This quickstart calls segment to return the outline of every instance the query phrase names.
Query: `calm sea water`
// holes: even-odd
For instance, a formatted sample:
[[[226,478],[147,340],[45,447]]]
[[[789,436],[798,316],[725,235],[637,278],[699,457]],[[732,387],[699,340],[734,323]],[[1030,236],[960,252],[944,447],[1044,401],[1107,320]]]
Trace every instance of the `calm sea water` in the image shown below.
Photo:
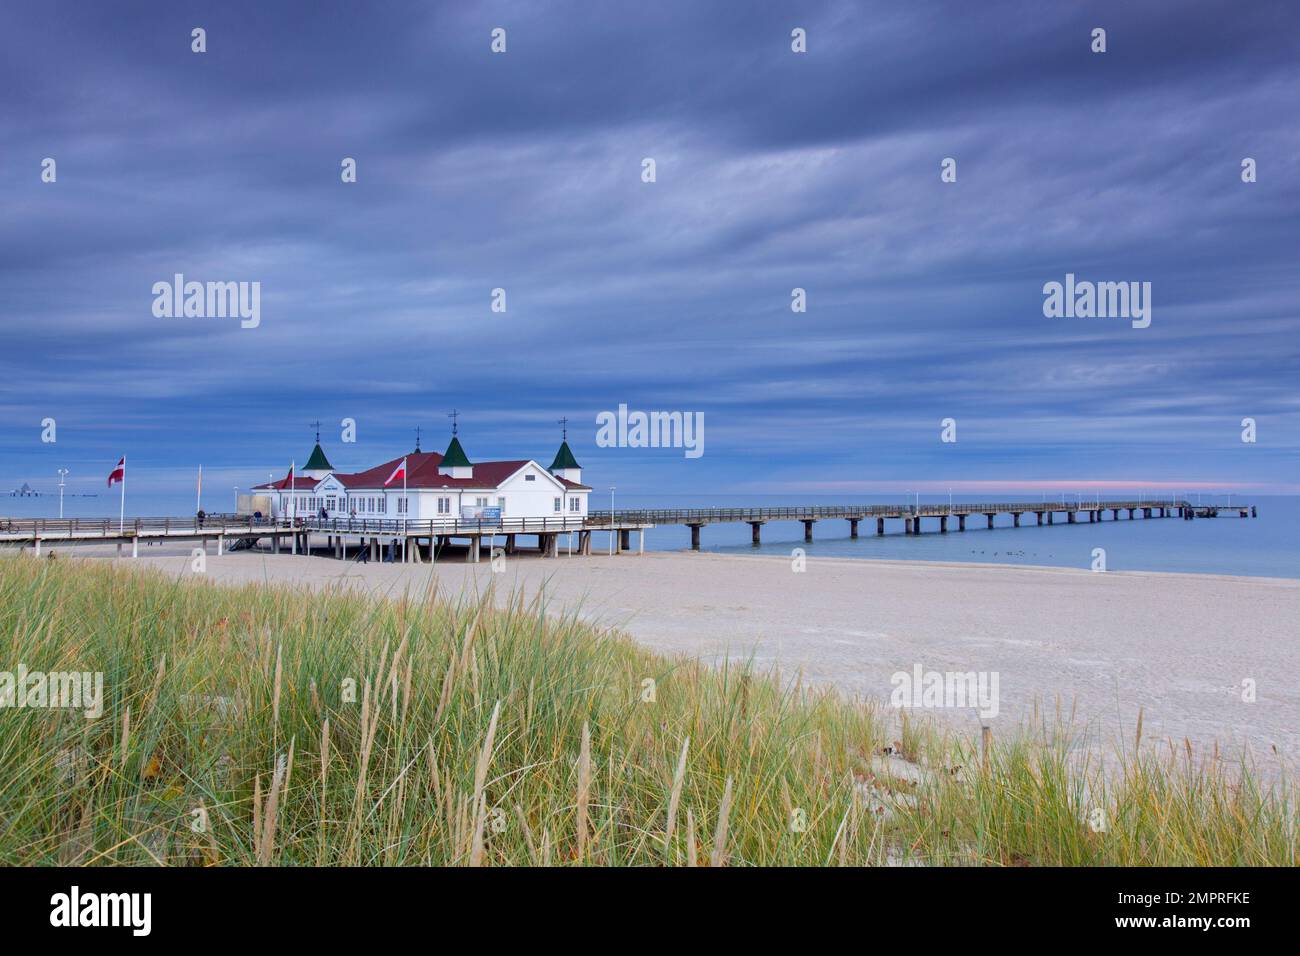
[[[888,521],[886,536],[876,537],[874,521],[863,521],[858,539],[850,539],[847,520],[823,518],[814,527],[814,543],[804,544],[802,524],[791,521],[770,522],[762,530],[763,546],[751,547],[749,526],[743,523],[708,525],[702,531],[702,550],[730,554],[788,555],[798,546],[810,556],[845,558],[995,563],[1090,568],[1093,548],[1105,548],[1108,569],[1203,573],[1300,578],[1300,498],[1275,496],[1233,497],[1234,501],[1247,500],[1258,506],[1258,519],[1228,517],[1183,521],[1176,518],[1075,524],[1036,528],[1032,514],[1020,529],[1012,529],[1010,515],[996,517],[994,530],[985,530],[982,515],[968,519],[968,532],[937,533],[937,520],[925,520],[921,537],[903,535],[900,521]],[[829,505],[902,503],[902,497],[737,495],[618,496],[614,502],[617,508],[773,507],[816,504]],[[55,517],[58,513],[58,497],[20,498],[0,497],[0,514],[22,517]],[[114,494],[89,498],[64,498],[64,516],[116,517],[119,502]],[[689,549],[690,531],[682,526],[662,526],[646,533],[646,549],[667,551]],[[152,512],[185,515],[193,513],[194,498],[188,495],[151,497]],[[204,498],[208,510],[233,510],[233,502]],[[1041,502],[1041,496],[996,495],[996,500]],[[593,493],[592,509],[608,509],[608,494]],[[1226,499],[1205,497],[1201,501],[1223,504]],[[594,545],[599,550],[607,539],[599,535]],[[941,500],[922,496],[922,503]]]

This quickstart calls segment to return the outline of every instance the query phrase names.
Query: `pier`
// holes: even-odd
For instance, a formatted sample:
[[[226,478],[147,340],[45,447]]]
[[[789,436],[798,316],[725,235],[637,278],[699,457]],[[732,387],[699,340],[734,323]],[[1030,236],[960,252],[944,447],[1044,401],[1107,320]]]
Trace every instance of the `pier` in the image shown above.
[[[584,517],[504,519],[492,521],[372,519],[340,518],[257,519],[239,515],[208,515],[204,518],[56,519],[0,518],[0,546],[32,547],[39,556],[43,548],[59,543],[116,543],[119,556],[129,546],[132,557],[139,557],[139,546],[172,541],[197,541],[205,551],[214,543],[217,555],[253,547],[265,539],[273,553],[322,554],[340,559],[356,558],[364,548],[375,561],[389,553],[402,562],[423,563],[464,550],[464,561],[478,562],[486,545],[489,555],[533,553],[545,557],[593,554],[593,533],[609,533],[609,554],[644,553],[644,531],[658,526],[679,525],[689,529],[691,549],[700,550],[702,529],[710,524],[744,522],[751,526],[753,546],[761,545],[761,528],[774,521],[801,522],[806,542],[812,542],[814,527],[818,521],[847,521],[851,538],[858,538],[863,521],[877,536],[886,534],[889,522],[900,522],[903,534],[946,533],[994,527],[997,515],[1010,515],[1012,528],[1174,517],[1190,520],[1228,515],[1257,518],[1256,505],[1200,505],[1181,499],[1137,501],[956,503],[952,505],[876,505],[596,511]]]
[[[753,546],[761,545],[761,528],[771,521],[802,522],[805,542],[813,542],[813,526],[820,520],[847,520],[851,538],[858,538],[860,523],[874,521],[875,535],[885,535],[888,522],[902,522],[902,532],[911,535],[922,535],[926,519],[932,519],[931,530],[941,533],[968,531],[968,519],[975,518],[974,525],[992,529],[997,515],[1011,515],[1013,527],[1021,527],[1024,516],[1033,516],[1035,526],[1051,526],[1060,518],[1067,524],[1170,517],[1187,519],[1217,517],[1221,514],[1235,514],[1241,518],[1257,516],[1256,505],[1202,505],[1179,499],[1122,501],[957,503],[950,505],[921,504],[853,506],[812,506],[806,507],[628,510],[592,512],[588,520],[599,523],[641,522],[650,525],[683,525],[690,529],[691,549],[700,550],[702,529],[709,524],[743,522],[751,525]]]
[[[209,544],[215,544],[217,556],[233,550],[250,549],[266,539],[273,554],[324,554],[342,559],[356,558],[364,548],[372,560],[381,560],[386,552],[405,562],[421,563],[465,547],[465,561],[479,562],[483,547],[506,554],[535,553],[545,557],[558,557],[562,550],[570,554],[592,554],[592,533],[603,530],[615,535],[610,548],[613,554],[632,550],[632,533],[638,533],[637,553],[644,553],[644,531],[651,526],[637,520],[595,521],[590,518],[537,518],[485,521],[333,518],[259,519],[238,515],[206,515],[204,519],[167,517],[115,519],[0,519],[0,545],[32,546],[39,557],[43,548],[59,543],[115,543],[120,556],[128,546],[132,557],[138,557],[140,546],[168,542],[191,541],[199,543],[206,554]],[[529,547],[525,538],[535,539],[536,547]]]

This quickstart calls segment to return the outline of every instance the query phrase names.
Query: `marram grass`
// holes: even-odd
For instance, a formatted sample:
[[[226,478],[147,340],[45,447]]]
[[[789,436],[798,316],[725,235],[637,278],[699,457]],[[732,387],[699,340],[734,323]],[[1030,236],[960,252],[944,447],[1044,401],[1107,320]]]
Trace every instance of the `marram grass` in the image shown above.
[[[0,671],[103,671],[104,713],[90,721],[78,710],[0,708],[0,863],[11,865],[643,865],[1126,864],[1293,865],[1297,853],[1292,784],[1261,787],[1246,773],[1145,743],[1103,769],[1090,765],[1061,728],[989,741],[956,736],[915,720],[896,724],[881,708],[734,664],[716,667],[653,655],[625,639],[533,603],[452,602],[431,594],[396,601],[264,586],[224,588],[91,561],[0,558]]]

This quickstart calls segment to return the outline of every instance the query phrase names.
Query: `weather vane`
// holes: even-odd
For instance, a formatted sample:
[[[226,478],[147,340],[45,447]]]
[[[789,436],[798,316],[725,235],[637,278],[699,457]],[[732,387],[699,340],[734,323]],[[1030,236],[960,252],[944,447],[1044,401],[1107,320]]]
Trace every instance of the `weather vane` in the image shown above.
[[[447,416],[452,419],[453,423],[453,436],[457,435],[457,420],[459,413],[457,410],[453,409],[454,410]]]
[[[315,439],[318,444],[320,440],[320,433],[319,429],[322,424],[318,421],[309,424],[315,428]]]
[[[567,417],[562,417],[557,423],[562,424],[562,441],[567,441]]]

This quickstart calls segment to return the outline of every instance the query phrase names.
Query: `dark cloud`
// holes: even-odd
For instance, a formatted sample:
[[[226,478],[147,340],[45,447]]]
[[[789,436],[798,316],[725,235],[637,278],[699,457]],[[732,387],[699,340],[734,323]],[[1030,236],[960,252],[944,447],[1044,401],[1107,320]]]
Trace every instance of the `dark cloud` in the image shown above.
[[[0,64],[0,289],[7,309],[0,341],[0,485],[49,469],[38,421],[59,418],[62,453],[105,459],[127,446],[185,470],[199,460],[256,478],[303,451],[307,420],[358,418],[367,442],[335,454],[348,467],[404,448],[416,423],[441,436],[448,407],[462,408],[472,455],[548,455],[560,414],[579,422],[574,441],[597,481],[630,489],[801,489],[818,482],[1104,478],[1294,484],[1300,449],[1298,285],[1300,17],[1289,3],[1168,3],[1135,4],[583,3],[40,4],[0,10],[7,55]],[[595,415],[619,404],[706,412],[707,456],[695,462],[593,448]],[[1151,281],[1156,311],[1149,330],[1118,320],[1045,320],[1040,287],[1071,272],[1090,279]],[[179,271],[194,279],[261,281],[262,326],[241,331],[233,321],[153,318],[151,286]],[[1262,443],[1242,456],[1237,422],[1257,417]],[[958,418],[959,446],[938,444],[938,421]],[[792,27],[809,30],[809,54],[789,53]],[[959,183],[939,183],[939,161],[957,157]],[[509,53],[489,53],[489,30],[507,28]],[[1108,29],[1108,54],[1088,52],[1092,27]],[[339,183],[342,157],[358,159],[360,182]],[[209,53],[189,52],[191,27],[207,28]],[[58,159],[58,184],[38,181],[42,157]],[[1240,183],[1241,157],[1259,161],[1259,183]],[[506,287],[509,313],[489,312],[489,291]],[[808,289],[809,312],[789,312],[792,287]],[[639,181],[645,156],[657,159],[658,183]]]

